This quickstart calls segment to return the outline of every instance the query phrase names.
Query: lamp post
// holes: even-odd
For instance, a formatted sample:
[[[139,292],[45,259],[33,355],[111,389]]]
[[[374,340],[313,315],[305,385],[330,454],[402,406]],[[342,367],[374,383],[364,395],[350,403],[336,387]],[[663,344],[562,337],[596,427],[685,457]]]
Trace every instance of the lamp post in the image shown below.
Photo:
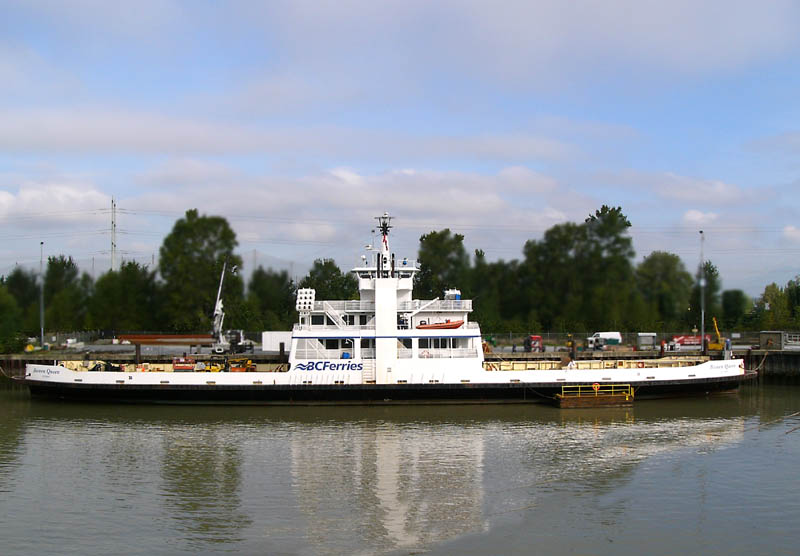
[[[704,289],[706,284],[704,260],[704,234],[702,230],[699,230],[701,243],[700,248],[700,278],[699,276],[700,292],[701,318],[700,334],[701,332],[701,343],[703,354],[706,350],[705,337],[704,330],[705,332],[705,302]]]
[[[44,350],[44,298],[43,291],[44,285],[43,262],[43,240],[40,243],[40,347]]]

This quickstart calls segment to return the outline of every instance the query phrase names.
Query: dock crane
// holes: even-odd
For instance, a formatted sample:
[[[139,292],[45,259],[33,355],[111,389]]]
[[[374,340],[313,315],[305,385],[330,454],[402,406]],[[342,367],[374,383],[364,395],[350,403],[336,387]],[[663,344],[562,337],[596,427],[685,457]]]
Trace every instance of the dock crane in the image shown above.
[[[725,350],[725,339],[721,335],[718,327],[718,323],[716,317],[712,317],[713,322],[716,335],[716,342],[709,342],[708,349],[713,350]]]
[[[244,342],[245,339],[243,330],[233,330],[223,331],[223,326],[225,315],[223,308],[222,293],[224,280],[227,268],[227,258],[223,264],[213,316],[212,335],[214,339],[212,350],[214,353],[221,354],[228,352],[238,353],[246,349]],[[237,273],[238,267],[235,264],[231,269],[232,275]]]

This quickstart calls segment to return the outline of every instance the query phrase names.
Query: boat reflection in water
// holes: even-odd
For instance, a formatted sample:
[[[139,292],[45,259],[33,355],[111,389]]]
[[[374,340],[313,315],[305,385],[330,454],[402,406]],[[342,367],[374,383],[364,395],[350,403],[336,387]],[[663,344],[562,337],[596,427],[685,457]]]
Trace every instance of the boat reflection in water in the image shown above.
[[[347,434],[340,434],[337,427],[323,427],[295,437],[291,443],[293,485],[299,507],[306,518],[309,529],[309,541],[316,544],[315,549],[321,551],[328,545],[345,546],[355,537],[361,537],[361,544],[368,552],[427,545],[482,528],[484,430],[444,424],[435,428],[383,423],[348,426]],[[341,515],[343,508],[349,508],[346,517]]]
[[[252,518],[242,510],[242,454],[239,445],[225,439],[227,426],[222,431],[213,426],[208,430],[198,430],[194,427],[180,427],[162,439],[163,458],[161,475],[163,482],[161,498],[167,514],[177,522],[177,527],[191,544],[210,542],[230,543],[243,540],[243,531],[252,524]]]
[[[14,467],[4,471],[5,499],[0,501],[2,531],[19,531],[11,546],[27,546],[35,552],[52,552],[79,533],[68,525],[80,515],[83,553],[98,553],[129,542],[144,551],[221,550],[249,553],[372,553],[430,549],[463,535],[490,532],[503,517],[533,510],[552,494],[602,493],[629,479],[637,465],[651,457],[722,448],[741,442],[746,420],[736,396],[698,403],[652,402],[640,408],[568,411],[539,406],[466,406],[258,408],[246,407],[156,407],[36,403],[28,405],[29,414],[14,436]],[[21,522],[39,523],[33,546]],[[47,497],[47,510],[24,502]]]

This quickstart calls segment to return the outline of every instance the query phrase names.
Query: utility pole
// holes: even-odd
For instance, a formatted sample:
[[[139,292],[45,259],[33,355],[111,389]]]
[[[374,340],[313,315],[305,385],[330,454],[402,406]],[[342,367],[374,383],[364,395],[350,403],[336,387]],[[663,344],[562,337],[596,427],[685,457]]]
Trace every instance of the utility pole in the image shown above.
[[[40,347],[44,350],[44,297],[43,292],[44,284],[43,261],[43,241],[40,241]]]
[[[702,230],[699,230],[701,243],[700,248],[700,275],[699,279],[700,291],[701,319],[701,325],[700,329],[701,333],[701,344],[704,354],[706,350],[705,337],[704,331],[705,329],[705,299],[704,290],[706,285],[706,281],[704,259],[704,234]]]
[[[112,196],[111,203],[111,271],[114,271],[116,266],[116,206],[114,198]]]

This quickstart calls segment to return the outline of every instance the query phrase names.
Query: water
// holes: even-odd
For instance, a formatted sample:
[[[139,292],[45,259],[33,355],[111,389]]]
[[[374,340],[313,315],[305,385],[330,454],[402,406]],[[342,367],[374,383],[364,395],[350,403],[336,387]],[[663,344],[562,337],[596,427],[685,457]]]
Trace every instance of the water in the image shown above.
[[[633,409],[563,410],[542,406],[362,407],[319,408],[99,406],[32,401],[25,390],[0,388],[0,554],[139,554],[214,553],[275,554],[499,554],[503,553],[582,554],[673,554],[681,552],[712,554],[795,554],[800,540],[800,472],[800,428],[800,416],[788,416],[800,410],[800,385],[766,384],[716,398],[639,402]]]

